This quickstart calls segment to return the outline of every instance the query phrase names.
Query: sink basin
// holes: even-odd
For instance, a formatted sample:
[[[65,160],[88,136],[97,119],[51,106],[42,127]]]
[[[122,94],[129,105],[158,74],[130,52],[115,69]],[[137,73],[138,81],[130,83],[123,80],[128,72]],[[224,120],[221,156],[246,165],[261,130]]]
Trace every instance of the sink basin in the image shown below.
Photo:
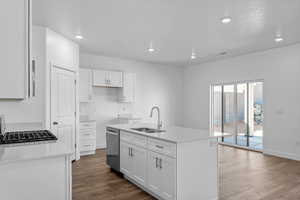
[[[150,128],[144,127],[140,127],[142,128],[131,128],[132,130],[148,133],[156,133],[165,132],[165,130],[157,129]]]

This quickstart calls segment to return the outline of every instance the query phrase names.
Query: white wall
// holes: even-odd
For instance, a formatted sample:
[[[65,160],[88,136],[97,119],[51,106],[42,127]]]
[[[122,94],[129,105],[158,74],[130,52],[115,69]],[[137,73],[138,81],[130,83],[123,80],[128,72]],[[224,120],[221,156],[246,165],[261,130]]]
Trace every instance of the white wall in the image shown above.
[[[97,146],[102,148],[105,144],[105,125],[107,124],[114,123],[118,113],[121,112],[125,113],[130,112],[136,113],[144,117],[149,117],[151,107],[154,105],[158,105],[160,107],[163,124],[178,125],[182,124],[182,109],[183,69],[181,68],[170,66],[164,66],[116,58],[85,54],[81,54],[80,59],[80,67],[87,68],[118,70],[136,73],[137,80],[136,81],[136,102],[133,104],[122,104],[118,103],[118,89],[114,88],[93,88],[96,112],[95,117],[97,121]]]
[[[188,127],[201,128],[209,128],[209,87],[211,83],[222,82],[230,82],[236,80],[264,79],[264,149],[265,153],[274,154],[296,159],[300,159],[300,77],[300,44],[296,45],[250,54],[209,63],[186,67],[184,71],[184,125]]]

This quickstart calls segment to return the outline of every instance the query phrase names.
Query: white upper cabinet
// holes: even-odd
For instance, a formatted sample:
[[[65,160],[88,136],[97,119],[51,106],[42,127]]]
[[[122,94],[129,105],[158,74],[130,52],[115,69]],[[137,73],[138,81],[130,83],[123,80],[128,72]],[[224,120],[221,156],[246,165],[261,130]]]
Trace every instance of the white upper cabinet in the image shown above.
[[[80,102],[90,102],[92,99],[92,71],[89,69],[80,69],[79,72],[79,98]]]
[[[0,99],[25,99],[27,95],[27,75],[30,59],[30,47],[30,13],[30,0],[1,0],[0,13],[1,34],[0,39],[0,59],[1,63],[0,72]]]
[[[93,86],[108,87],[122,87],[123,85],[123,79],[122,72],[116,71],[95,70],[94,70],[93,71]]]
[[[108,76],[109,86],[112,87],[122,87],[123,85],[123,72],[115,71],[110,71],[108,72]]]
[[[136,79],[136,75],[137,74],[133,73],[124,72],[123,75],[123,86],[120,97],[120,102],[129,103],[134,102],[135,100],[135,95]]]
[[[93,86],[98,86],[107,87],[108,81],[107,82],[108,78],[107,77],[108,71],[98,70],[93,70]]]

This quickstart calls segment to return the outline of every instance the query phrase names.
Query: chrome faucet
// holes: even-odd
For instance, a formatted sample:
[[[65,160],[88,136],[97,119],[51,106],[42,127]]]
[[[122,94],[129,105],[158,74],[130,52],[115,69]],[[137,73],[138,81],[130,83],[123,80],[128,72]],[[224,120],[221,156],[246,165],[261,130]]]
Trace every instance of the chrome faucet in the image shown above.
[[[158,106],[153,106],[150,113],[150,117],[152,117],[154,109],[155,110],[157,110],[158,115],[157,128],[160,129],[162,128],[162,122],[160,118],[160,110]]]

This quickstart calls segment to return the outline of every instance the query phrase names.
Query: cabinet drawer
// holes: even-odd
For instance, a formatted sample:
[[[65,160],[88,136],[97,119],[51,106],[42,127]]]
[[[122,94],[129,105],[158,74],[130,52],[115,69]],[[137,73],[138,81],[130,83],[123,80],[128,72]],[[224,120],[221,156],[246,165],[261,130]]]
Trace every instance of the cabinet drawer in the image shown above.
[[[134,133],[130,133],[123,131],[121,133],[121,140],[125,141],[131,144],[133,144],[137,146],[143,147],[145,148],[147,144],[147,137],[142,135],[139,135]]]
[[[96,139],[96,131],[94,130],[80,130],[80,140],[92,139]]]
[[[91,129],[96,129],[96,122],[81,122],[80,125],[80,130]]]
[[[128,143],[131,143],[132,139],[132,133],[126,132],[125,131],[121,131],[120,134],[120,140],[124,141]]]
[[[150,138],[148,140],[148,149],[153,151],[156,152],[169,156],[176,158],[176,144],[174,143],[164,141]]]
[[[81,140],[80,143],[80,149],[81,153],[83,151],[94,151],[96,148],[96,141],[95,139],[93,140]]]

